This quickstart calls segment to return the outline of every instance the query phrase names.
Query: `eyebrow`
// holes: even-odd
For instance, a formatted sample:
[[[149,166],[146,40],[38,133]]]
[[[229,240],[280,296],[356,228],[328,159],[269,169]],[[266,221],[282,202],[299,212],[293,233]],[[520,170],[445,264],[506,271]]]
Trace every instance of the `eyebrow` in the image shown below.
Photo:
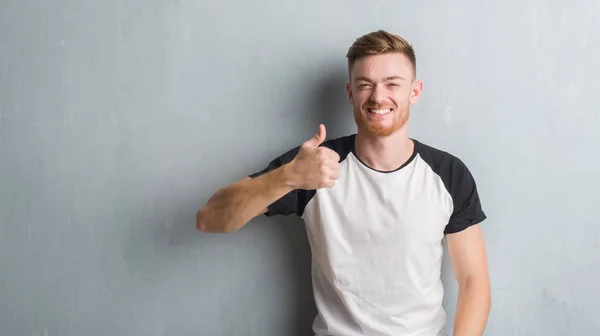
[[[387,77],[384,79],[385,81],[394,80],[404,80],[404,78],[396,75],[397,76],[391,76]],[[373,81],[368,78],[363,76],[360,76],[356,78],[356,81],[364,81],[371,82]]]

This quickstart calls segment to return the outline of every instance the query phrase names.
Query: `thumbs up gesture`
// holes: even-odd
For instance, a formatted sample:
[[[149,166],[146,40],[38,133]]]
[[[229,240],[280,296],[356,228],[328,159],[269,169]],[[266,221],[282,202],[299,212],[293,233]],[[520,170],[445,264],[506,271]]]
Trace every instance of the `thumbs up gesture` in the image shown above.
[[[299,151],[295,157],[290,163],[293,178],[297,189],[301,189],[310,190],[329,187],[333,187],[337,178],[339,177],[340,157],[336,152],[326,147],[319,147],[325,139],[326,135],[326,131],[325,126],[321,124],[317,134],[303,143],[300,147]]]

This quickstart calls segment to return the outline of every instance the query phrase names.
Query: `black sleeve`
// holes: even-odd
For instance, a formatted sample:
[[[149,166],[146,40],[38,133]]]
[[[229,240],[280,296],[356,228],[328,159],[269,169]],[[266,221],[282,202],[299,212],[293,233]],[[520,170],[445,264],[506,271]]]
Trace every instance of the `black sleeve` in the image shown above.
[[[270,217],[276,215],[288,215],[295,214],[298,216],[302,216],[304,209],[310,198],[314,195],[315,191],[312,191],[297,189],[288,193],[278,200],[268,206],[268,211],[264,214]],[[267,167],[260,171],[249,175],[249,177],[254,178],[274,170],[293,160],[301,147],[297,147],[292,149],[271,161]]]
[[[461,231],[486,219],[486,214],[483,212],[475,181],[472,175],[464,163],[455,157],[450,166],[449,190],[453,200],[454,209],[444,232],[446,234],[456,233]]]

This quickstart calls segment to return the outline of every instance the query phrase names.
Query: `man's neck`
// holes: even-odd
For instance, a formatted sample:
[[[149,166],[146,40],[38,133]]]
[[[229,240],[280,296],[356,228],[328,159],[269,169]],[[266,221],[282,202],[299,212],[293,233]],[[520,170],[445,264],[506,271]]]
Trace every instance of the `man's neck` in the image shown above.
[[[355,151],[361,161],[375,170],[384,171],[392,171],[397,169],[409,160],[414,151],[414,142],[408,136],[406,129],[405,127],[388,136],[384,137],[374,136],[358,131],[355,141]]]

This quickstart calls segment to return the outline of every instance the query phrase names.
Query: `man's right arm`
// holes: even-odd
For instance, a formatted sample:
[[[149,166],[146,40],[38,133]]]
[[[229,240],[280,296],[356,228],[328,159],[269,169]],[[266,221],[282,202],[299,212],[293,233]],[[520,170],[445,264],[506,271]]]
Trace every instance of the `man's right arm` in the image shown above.
[[[255,178],[247,177],[218,190],[209,200],[206,205],[199,209],[196,216],[196,226],[198,230],[211,233],[223,233],[232,232],[239,229],[255,217],[267,212],[268,206],[290,192],[294,190],[289,163]]]
[[[325,125],[320,125],[318,133],[313,137],[302,144],[297,151],[293,150],[271,163],[268,168],[258,174],[253,174],[254,178],[247,177],[218,190],[197,213],[196,220],[196,227],[201,231],[215,233],[231,232],[239,229],[256,216],[266,213],[271,205],[276,205],[270,215],[297,212],[297,200],[292,191],[301,189],[306,190],[311,190],[333,186],[339,175],[339,155],[329,148],[319,147],[324,140],[326,135]]]

